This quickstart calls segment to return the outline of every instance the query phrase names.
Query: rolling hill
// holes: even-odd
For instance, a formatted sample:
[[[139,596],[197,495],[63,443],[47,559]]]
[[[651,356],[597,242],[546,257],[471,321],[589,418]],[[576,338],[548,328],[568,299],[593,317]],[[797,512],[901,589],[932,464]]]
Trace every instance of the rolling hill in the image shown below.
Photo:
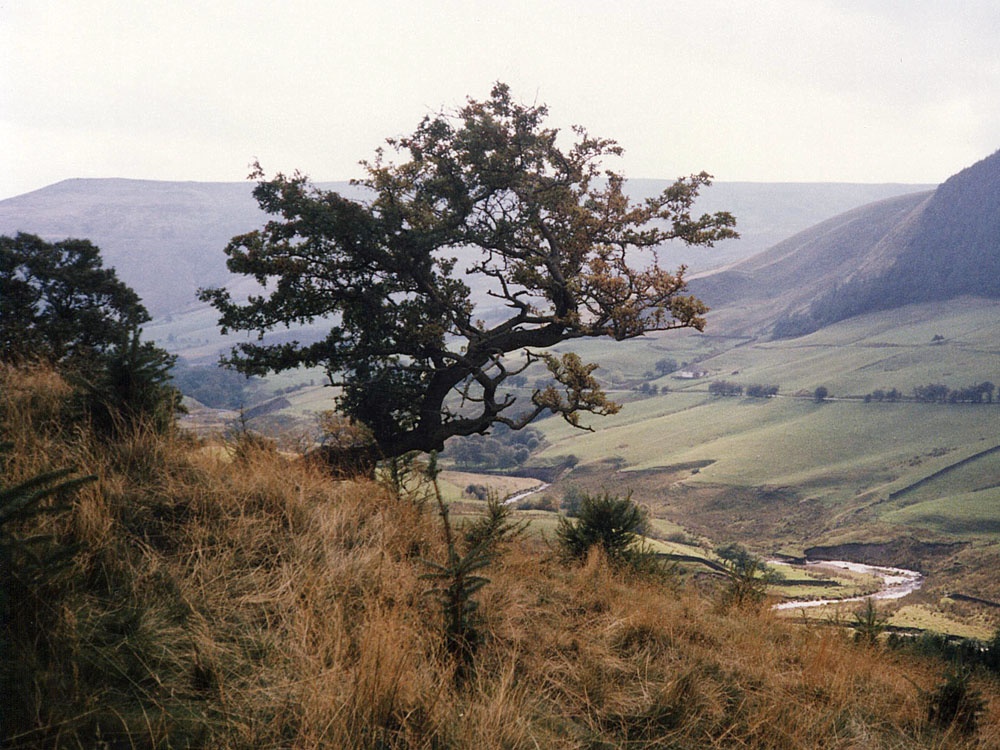
[[[713,307],[706,332],[657,335],[614,346],[591,341],[572,346],[587,360],[600,362],[604,385],[625,404],[619,414],[591,422],[592,432],[582,433],[551,418],[537,424],[549,443],[537,460],[555,464],[571,455],[576,468],[549,489],[557,497],[571,489],[628,493],[662,519],[715,543],[734,539],[769,554],[809,550],[918,569],[929,574],[923,602],[932,611],[949,590],[1000,603],[1000,585],[991,573],[1000,562],[1000,438],[997,403],[925,403],[914,399],[915,390],[930,382],[961,390],[973,384],[1000,382],[1000,224],[1000,153],[957,174],[938,189],[888,198],[835,216],[755,256],[695,278],[692,288]],[[746,388],[765,383],[779,389],[776,398],[724,398],[712,395],[708,386],[718,379]],[[657,375],[655,364],[667,356],[702,376],[685,379]],[[808,323],[788,337],[774,336],[775,326],[795,319]],[[899,400],[883,402],[865,396],[894,389]]]
[[[167,182],[120,179],[73,179],[0,202],[0,235],[25,231],[52,240],[74,237],[89,239],[101,248],[106,265],[116,268],[118,275],[138,292],[153,315],[161,320],[199,306],[194,296],[198,287],[223,285],[234,280],[225,267],[224,247],[232,237],[259,227],[265,217],[252,199],[250,183]],[[668,264],[686,263],[693,269],[707,270],[753,255],[778,241],[842,211],[886,197],[927,189],[916,185],[717,183],[706,191],[697,209],[704,211],[730,210],[738,216],[742,239],[719,244],[714,250],[695,254],[684,248],[671,249],[663,257]],[[635,180],[628,183],[637,198],[657,194],[670,183],[665,180]],[[359,191],[348,183],[320,183],[320,187],[352,195]]]
[[[688,258],[665,255],[666,263],[685,261],[702,272],[693,289],[713,306],[707,334],[685,332],[614,344],[600,341],[575,342],[572,348],[601,365],[598,374],[613,397],[625,404],[619,415],[593,422],[594,432],[580,433],[551,418],[538,423],[548,445],[534,460],[545,463],[573,454],[578,467],[552,486],[555,495],[575,485],[598,491],[631,492],[660,519],[713,542],[740,541],[764,552],[853,545],[878,562],[909,563],[930,575],[927,596],[940,596],[948,590],[1000,602],[1000,585],[989,574],[999,562],[1000,437],[995,404],[865,403],[863,396],[877,388],[896,388],[906,395],[925,382],[942,382],[955,389],[986,380],[1000,382],[1000,303],[993,293],[997,198],[996,154],[932,191],[925,186],[876,186],[717,184],[703,197],[701,211],[732,210],[742,221],[743,239]],[[193,352],[210,362],[220,345],[212,309],[192,303],[195,287],[228,282],[222,249],[231,236],[258,226],[262,218],[249,196],[249,186],[76,180],[0,203],[0,232],[31,231],[47,237],[86,236],[104,248],[107,261],[148,300],[158,319],[147,331],[174,351]],[[815,329],[797,338],[767,340],[778,319],[810,314],[835,293],[879,283],[884,298],[892,288],[920,290],[917,280],[935,285],[937,296],[872,307],[829,318],[814,316]],[[777,399],[715,398],[706,386],[714,378],[781,385]],[[318,386],[287,393],[288,410],[306,416],[330,405],[328,395]],[[655,374],[657,361],[667,356],[707,373],[703,378],[683,381]],[[636,180],[636,197],[656,192],[664,183]],[[642,382],[659,386],[655,396],[642,398],[634,387]],[[821,385],[831,396],[819,404],[811,396]],[[955,271],[945,278],[936,272],[936,265]]]

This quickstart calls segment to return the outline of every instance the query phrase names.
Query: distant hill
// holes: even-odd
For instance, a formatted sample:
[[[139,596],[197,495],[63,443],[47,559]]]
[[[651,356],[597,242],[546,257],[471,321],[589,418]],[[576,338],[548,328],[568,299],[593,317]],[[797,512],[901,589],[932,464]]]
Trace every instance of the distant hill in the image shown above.
[[[253,200],[249,183],[166,182],[122,179],[73,179],[0,202],[0,235],[24,231],[52,240],[73,237],[88,238],[100,247],[107,265],[115,267],[120,277],[138,292],[155,317],[165,317],[197,306],[194,293],[198,287],[222,285],[234,280],[225,267],[224,247],[232,237],[259,227],[264,218]],[[753,255],[789,236],[835,214],[872,201],[924,189],[928,186],[804,183],[717,183],[704,192],[698,211],[730,210],[737,216],[742,239],[723,243],[711,250],[693,250],[684,247],[668,248],[663,257],[668,266],[684,262],[695,271],[715,268]],[[654,195],[670,184],[667,180],[632,180],[628,185],[636,197]],[[319,183],[325,188],[356,195],[357,189],[343,183]]]
[[[846,318],[928,300],[945,300],[963,296],[1000,298],[1000,151],[953,176],[936,190],[891,198],[838,215],[790,238],[763,253],[693,281],[692,289],[716,310],[712,319],[719,328],[732,332],[752,333],[768,329],[777,338],[806,334]]]
[[[164,182],[118,179],[73,179],[0,202],[0,233],[28,232],[52,240],[74,237],[89,239],[101,248],[106,265],[115,267],[120,277],[138,292],[154,316],[186,307],[195,302],[194,292],[198,286],[224,282],[227,278],[222,249],[231,237],[259,225],[263,217],[250,195],[250,187],[243,183]]]

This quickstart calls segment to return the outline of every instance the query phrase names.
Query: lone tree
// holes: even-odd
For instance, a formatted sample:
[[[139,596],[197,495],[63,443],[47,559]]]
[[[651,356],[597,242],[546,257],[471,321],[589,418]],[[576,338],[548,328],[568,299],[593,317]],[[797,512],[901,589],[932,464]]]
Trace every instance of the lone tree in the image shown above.
[[[0,236],[0,360],[14,362],[31,359],[43,359],[62,366],[83,366],[96,357],[101,357],[118,344],[125,332],[136,329],[150,319],[137,294],[119,279],[113,269],[104,267],[99,249],[87,240],[70,239],[49,243],[34,235],[19,232],[15,237]]]
[[[68,239],[50,243],[32,234],[20,233],[13,237],[0,236],[0,362],[17,364],[29,361],[46,361],[82,385],[83,407],[100,433],[113,435],[143,423],[162,431],[172,425],[175,414],[182,410],[180,392],[170,384],[174,356],[150,342],[141,341],[141,325],[151,319],[137,294],[116,276],[114,269],[104,267],[99,248],[84,239]]]
[[[559,357],[543,350],[558,343],[583,337],[633,338],[651,331],[704,326],[705,304],[685,293],[684,267],[671,273],[659,266],[655,248],[671,240],[706,246],[736,235],[733,215],[723,212],[693,218],[690,211],[700,188],[711,183],[706,172],[680,179],[661,194],[637,204],[624,193],[625,178],[601,165],[604,158],[622,153],[615,141],[593,137],[577,126],[567,146],[558,131],[544,126],[547,107],[516,104],[506,84],[496,84],[486,101],[469,100],[459,110],[426,117],[412,135],[387,141],[389,151],[404,158],[395,164],[381,148],[365,167],[363,200],[317,189],[300,173],[266,179],[258,164],[252,176],[259,206],[274,217],[262,229],[234,238],[226,248],[229,270],[252,277],[267,290],[240,303],[223,288],[202,289],[199,296],[219,309],[221,330],[256,332],[257,341],[238,344],[224,362],[249,376],[320,364],[340,391],[338,408],[371,429],[375,451],[383,457],[440,449],[449,437],[485,433],[496,422],[518,430],[545,412],[557,413],[576,426],[580,413],[609,414],[617,410],[592,376],[596,367],[569,353]],[[269,343],[262,339],[269,330],[328,318],[330,332],[322,341]],[[548,364],[551,383],[535,389],[524,406],[503,386],[538,360]]]

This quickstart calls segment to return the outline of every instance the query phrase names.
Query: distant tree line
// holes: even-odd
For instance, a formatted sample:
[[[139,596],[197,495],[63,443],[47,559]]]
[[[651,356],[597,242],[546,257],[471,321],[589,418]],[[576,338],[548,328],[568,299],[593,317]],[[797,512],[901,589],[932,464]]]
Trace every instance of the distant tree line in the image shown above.
[[[709,393],[716,396],[727,397],[740,397],[743,393],[743,385],[725,380],[716,380],[709,384]]]
[[[957,389],[950,389],[946,386],[941,384],[931,384],[915,387],[914,392],[914,400],[921,402],[944,403],[992,403],[995,386],[992,382],[986,381],[985,382]]]
[[[460,469],[504,469],[517,467],[523,464],[530,458],[531,454],[543,445],[545,439],[539,430],[532,428],[513,430],[505,425],[499,424],[494,426],[491,434],[452,438],[447,444],[442,456],[453,460]]]
[[[992,404],[996,387],[991,381],[984,382],[954,389],[942,384],[934,383],[917,386],[913,389],[912,400],[921,403],[947,403],[952,404],[963,403]],[[877,389],[864,396],[864,403],[877,402],[895,402],[905,399],[904,395],[896,388],[887,390]]]
[[[878,402],[895,402],[903,398],[902,394],[897,388],[892,388],[887,391],[883,389],[877,389],[865,395],[864,398],[865,404],[873,401]]]
[[[863,399],[865,403],[878,402],[894,402],[909,400],[924,403],[956,404],[960,403],[993,404],[997,388],[990,380],[980,383],[953,389],[941,384],[934,383],[917,386],[912,390],[912,396],[907,396],[897,388],[884,389],[880,388],[864,395]],[[751,384],[746,386],[727,380],[715,380],[709,384],[709,394],[721,397],[733,397],[768,398],[776,396],[779,391],[779,386],[774,384]],[[818,404],[829,397],[829,390],[824,386],[819,386],[813,392],[812,397]]]
[[[716,380],[709,384],[709,393],[716,396],[727,397],[738,397],[744,395],[753,398],[769,398],[777,395],[779,391],[779,386],[774,384],[752,384],[745,387],[740,384],[734,382],[723,380]]]

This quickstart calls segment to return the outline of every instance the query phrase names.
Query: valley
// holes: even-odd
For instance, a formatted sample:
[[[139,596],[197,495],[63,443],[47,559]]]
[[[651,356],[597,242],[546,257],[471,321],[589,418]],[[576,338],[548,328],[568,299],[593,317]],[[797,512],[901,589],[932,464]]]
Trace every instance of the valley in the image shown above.
[[[678,331],[616,343],[586,339],[555,347],[600,364],[597,380],[622,409],[613,416],[590,420],[587,432],[552,417],[535,423],[544,440],[524,465],[482,475],[444,455],[446,492],[459,514],[481,512],[482,502],[467,495],[470,485],[490,486],[502,495],[528,490],[543,477],[552,483],[530,500],[543,507],[523,511],[538,533],[551,533],[566,492],[628,493],[652,515],[650,543],[680,557],[705,557],[719,544],[740,543],[761,556],[805,557],[808,550],[854,550],[854,561],[910,567],[927,575],[925,587],[896,608],[911,620],[929,619],[955,633],[980,633],[992,613],[969,600],[1000,601],[1000,585],[990,573],[1000,561],[1000,399],[990,403],[917,403],[913,389],[934,382],[955,390],[984,382],[1000,382],[1000,301],[971,294],[860,314],[793,338],[774,338],[772,322],[838,284],[838,279],[888,268],[895,245],[929,203],[930,186],[718,183],[699,200],[700,210],[734,210],[744,237],[694,252],[665,248],[664,262],[692,266],[694,290],[712,304],[705,333]],[[221,249],[230,236],[260,223],[247,186],[78,179],[0,203],[0,230],[89,235],[107,249],[109,259],[151,302],[155,314],[145,333],[195,368],[212,367],[221,349],[240,339],[219,336],[214,310],[193,300],[197,286],[227,281]],[[233,395],[227,408],[208,408],[192,400],[184,423],[201,434],[227,434],[238,424],[279,437],[290,450],[302,450],[317,438],[316,415],[334,405],[321,369],[270,376]],[[777,391],[771,398],[714,396],[710,386],[723,381],[745,389],[764,383]],[[511,392],[524,403],[546,372],[537,364]],[[638,198],[662,189],[663,181],[637,180],[629,188]],[[316,325],[276,336],[316,339],[326,330]],[[816,590],[839,586],[846,595],[859,590],[853,582],[829,579]],[[802,586],[778,587],[776,597],[798,597]],[[894,389],[899,399],[871,398]],[[322,186],[351,192],[351,185]]]
[[[647,337],[613,345],[578,342],[573,348],[602,365],[597,374],[610,395],[623,404],[619,414],[589,421],[590,432],[576,429],[553,417],[534,424],[546,439],[524,468],[488,473],[448,470],[443,476],[445,490],[459,516],[479,514],[484,504],[465,492],[470,485],[488,486],[503,497],[539,485],[538,472],[570,461],[572,468],[556,473],[551,484],[531,499],[535,509],[520,511],[539,535],[553,534],[560,501],[567,492],[628,493],[650,512],[654,527],[648,543],[665,554],[711,558],[714,547],[735,541],[764,557],[835,559],[849,553],[852,561],[911,568],[926,575],[924,589],[901,600],[882,603],[894,627],[928,627],[963,636],[986,637],[996,621],[993,608],[963,600],[1000,601],[1000,584],[991,573],[1000,562],[1000,404],[923,404],[911,400],[914,387],[934,381],[956,388],[984,381],[1000,382],[1000,304],[991,300],[964,299],[904,307],[888,315],[859,316],[801,338],[782,341],[712,334],[686,333]],[[299,436],[316,428],[312,415],[330,406],[331,390],[316,384],[285,393],[294,377],[285,375],[264,385],[287,400],[278,429]],[[718,379],[780,385],[774,398],[722,397],[710,395],[709,384]],[[852,597],[865,590],[856,581],[825,577],[807,595]],[[656,373],[655,364],[666,356],[706,374],[687,380]],[[896,402],[864,401],[873,390],[895,388],[905,397]],[[777,599],[803,597],[803,587],[778,584],[771,591]],[[656,395],[644,396],[634,388],[645,381],[657,387]],[[820,404],[813,397],[818,385],[829,392]],[[834,616],[821,607],[810,618]]]
[[[602,363],[600,372],[614,396],[624,401],[620,414],[589,422],[592,432],[579,431],[554,418],[537,422],[548,443],[532,460],[541,465],[557,463],[571,454],[577,462],[546,489],[555,506],[567,490],[626,493],[672,530],[653,537],[694,542],[683,554],[702,555],[721,544],[737,541],[762,556],[831,558],[848,549],[854,561],[913,568],[928,576],[923,591],[885,607],[902,612],[902,623],[925,619],[958,634],[982,634],[993,620],[990,608],[958,603],[948,597],[952,592],[1000,602],[1000,583],[989,573],[1000,561],[1000,404],[953,404],[865,402],[864,396],[877,388],[896,388],[905,395],[926,381],[959,384],[1000,380],[1000,305],[990,301],[967,299],[902,308],[888,322],[883,315],[862,316],[802,338],[784,341],[758,341],[698,334],[645,339],[585,354]],[[658,395],[645,397],[615,385],[640,380],[665,353],[678,361],[695,362],[707,375],[691,381],[657,376]],[[781,387],[776,398],[728,398],[709,395],[708,384],[718,378],[748,383],[777,383]],[[829,390],[828,398],[817,404],[812,393],[821,384]],[[797,592],[777,586],[777,596],[799,596]]]

